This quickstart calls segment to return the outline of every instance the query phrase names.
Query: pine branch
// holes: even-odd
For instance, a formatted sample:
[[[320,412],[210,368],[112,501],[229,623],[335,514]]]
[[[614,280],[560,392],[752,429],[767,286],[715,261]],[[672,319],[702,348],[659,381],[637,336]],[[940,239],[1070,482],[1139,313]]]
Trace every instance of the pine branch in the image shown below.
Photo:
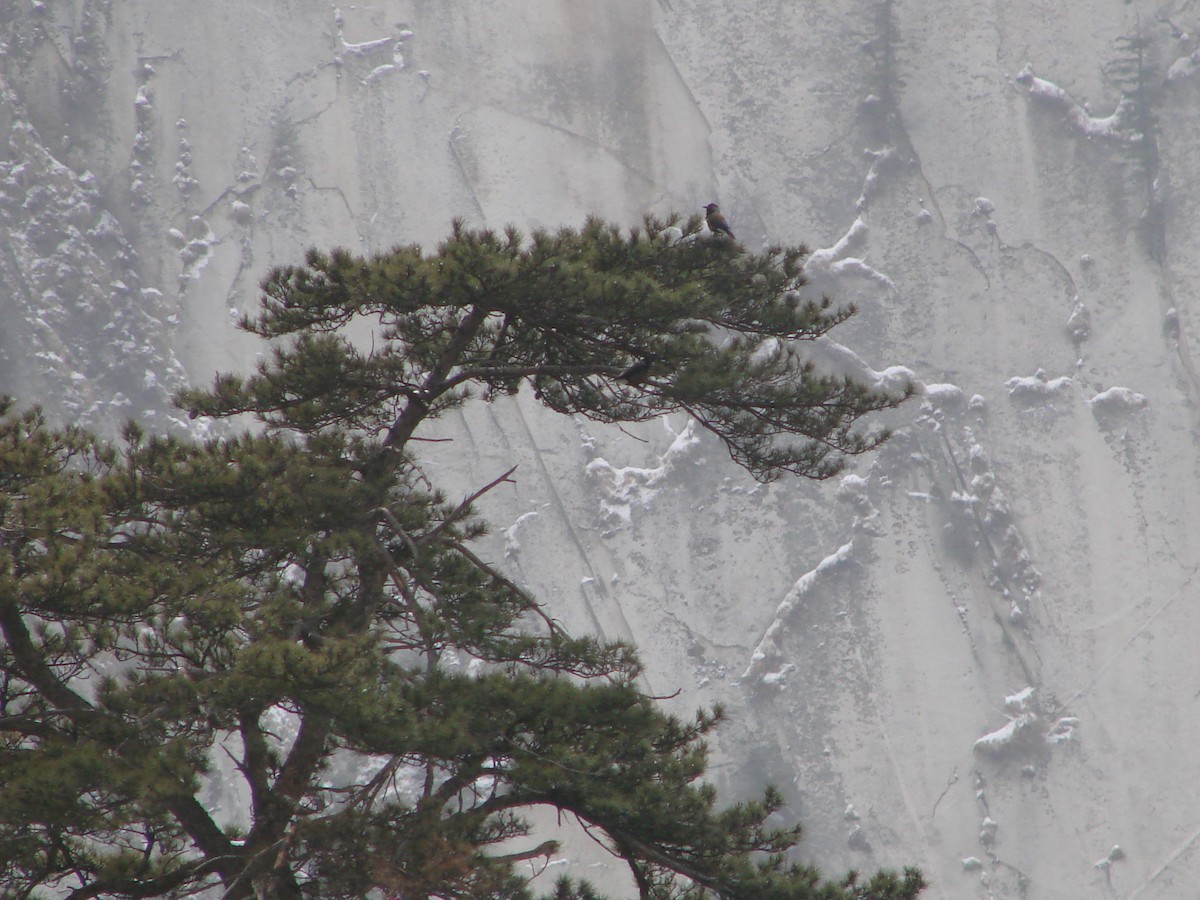
[[[532,612],[538,616],[551,634],[566,634],[560,624],[548,615],[537,600],[525,590],[517,585],[499,571],[484,561],[460,541],[451,541],[446,545],[459,553],[480,571],[506,590],[511,595],[521,599],[525,611]]]
[[[66,895],[66,900],[90,900],[95,897],[116,896],[131,898],[157,898],[165,896],[184,885],[197,882],[201,878],[218,870],[218,859],[202,859],[180,865],[169,872],[150,878],[116,877],[108,878],[98,878]]]
[[[0,601],[0,629],[13,656],[14,661],[22,676],[44,696],[60,708],[77,712],[83,711],[94,712],[94,707],[60,681],[34,644],[15,599],[11,597],[2,597]]]
[[[269,768],[269,754],[264,734],[259,724],[260,709],[239,711],[239,730],[243,747],[243,758],[236,763],[250,787],[252,815],[256,821],[267,815],[267,808],[270,797]]]
[[[496,863],[510,864],[542,857],[548,858],[558,851],[560,846],[559,842],[552,840],[548,840],[543,842],[536,847],[528,850],[491,857]]]
[[[231,852],[233,848],[229,840],[196,798],[181,785],[176,792],[172,792],[165,800],[167,807],[207,859],[212,861],[214,868],[225,881],[236,871]]]
[[[505,483],[515,484],[511,476],[518,466],[514,465],[508,470],[484,486],[468,496],[453,510],[444,516],[441,522],[431,530],[423,534],[414,541],[417,545],[431,542],[448,527],[459,522],[468,515],[473,504],[480,498],[499,485]],[[396,523],[395,517],[388,512],[389,524]]]
[[[431,673],[437,666],[440,656],[436,640],[424,611],[409,587],[402,571],[388,552],[390,577],[405,602],[410,615],[418,630],[425,653],[427,673]],[[387,554],[387,549],[380,545],[381,550]]]
[[[488,309],[476,304],[459,322],[441,355],[426,377],[419,395],[411,396],[403,411],[390,428],[382,444],[382,449],[401,451],[428,413],[431,401],[447,390],[446,382],[459,357],[477,333],[488,315]]]
[[[618,376],[627,366],[607,364],[585,365],[554,365],[550,364],[504,365],[485,365],[465,366],[455,375],[447,380],[445,384],[447,390],[469,382],[484,380],[495,380],[516,378],[576,376],[589,376],[593,375]]]

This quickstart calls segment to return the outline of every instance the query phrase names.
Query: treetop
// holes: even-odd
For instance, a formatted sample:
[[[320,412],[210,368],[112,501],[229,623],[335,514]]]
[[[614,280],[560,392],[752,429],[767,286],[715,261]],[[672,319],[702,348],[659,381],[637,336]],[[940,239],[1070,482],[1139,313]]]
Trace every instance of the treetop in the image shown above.
[[[420,424],[478,393],[488,399],[529,386],[548,408],[605,422],[634,422],[682,410],[723,441],[733,459],[762,481],[787,473],[821,479],[839,472],[848,457],[871,449],[887,436],[882,428],[866,434],[855,427],[860,416],[897,405],[912,392],[889,393],[842,376],[822,374],[806,359],[803,344],[821,337],[856,311],[803,296],[805,246],[774,247],[752,254],[731,240],[706,240],[697,215],[679,227],[679,219],[647,217],[642,226],[625,231],[592,217],[581,228],[534,232],[527,238],[511,226],[502,234],[454,222],[450,236],[431,253],[411,244],[366,259],[344,250],[309,252],[304,265],[277,268],[263,283],[262,312],[241,322],[243,328],[273,341],[272,355],[251,376],[220,375],[210,391],[186,391],[180,401],[195,417],[251,413],[272,427],[310,435],[351,425],[377,442],[376,448],[402,452]]]

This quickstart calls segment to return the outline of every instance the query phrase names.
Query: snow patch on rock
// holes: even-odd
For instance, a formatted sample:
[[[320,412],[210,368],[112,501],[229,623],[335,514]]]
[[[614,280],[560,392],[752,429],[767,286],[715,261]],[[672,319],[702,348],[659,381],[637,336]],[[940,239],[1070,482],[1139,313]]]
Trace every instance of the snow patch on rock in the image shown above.
[[[1070,376],[1062,376],[1051,379],[1044,370],[1039,368],[1032,376],[1013,376],[1004,383],[1009,395],[1012,400],[1031,405],[1044,405],[1063,393],[1074,383]]]
[[[1080,721],[1077,717],[1069,716],[1058,717],[1049,727],[1044,724],[1035,697],[1035,687],[1027,686],[1020,691],[1006,697],[1003,705],[1004,714],[1008,721],[1001,727],[987,733],[975,741],[973,750],[984,755],[1005,756],[1029,752],[1040,746],[1044,750],[1072,739]]]
[[[1116,386],[1096,394],[1086,401],[1098,421],[1102,424],[1109,424],[1127,417],[1145,408],[1148,404],[1147,397],[1127,387]]]
[[[1079,104],[1064,89],[1049,81],[1035,76],[1032,65],[1028,63],[1015,78],[1016,82],[1026,87],[1030,96],[1036,100],[1061,111],[1072,126],[1089,138],[1101,138],[1127,143],[1135,143],[1142,140],[1143,135],[1130,126],[1134,113],[1132,101],[1128,97],[1123,97],[1112,114],[1104,117],[1093,117],[1086,107]]]
[[[1066,324],[1067,331],[1074,342],[1078,344],[1087,339],[1091,332],[1091,319],[1090,312],[1083,302],[1076,298],[1076,302]]]
[[[1164,77],[1164,83],[1168,84],[1181,81],[1194,76],[1200,71],[1200,48],[1192,53],[1176,59],[1169,67]]]
[[[965,392],[957,385],[942,383],[924,384],[922,406],[922,412],[938,410],[956,412],[962,409],[966,402]]]
[[[672,441],[655,466],[646,467],[616,467],[598,455],[585,466],[585,472],[601,493],[600,508],[602,518],[618,527],[626,527],[632,523],[633,509],[648,506],[657,495],[659,486],[679,462],[688,457],[693,449],[700,444],[694,421],[690,418],[680,431],[674,432],[665,416],[662,424],[672,436]],[[587,439],[584,448],[595,450],[594,443]]]
[[[901,365],[888,366],[882,370],[875,370],[855,352],[825,335],[809,344],[809,359],[821,369],[832,374],[850,377],[889,393],[900,394],[912,387],[920,391],[925,387],[912,369]]]
[[[804,271],[811,284],[818,286],[838,281],[844,276],[858,277],[883,287],[891,294],[898,292],[894,282],[887,276],[867,264],[863,258],[854,254],[865,244],[868,229],[862,218],[858,216],[846,232],[832,247],[813,251],[806,262]]]
[[[521,549],[518,532],[524,524],[538,518],[538,514],[535,510],[523,514],[508,528],[504,532],[505,541],[504,556],[508,559],[519,554]]]

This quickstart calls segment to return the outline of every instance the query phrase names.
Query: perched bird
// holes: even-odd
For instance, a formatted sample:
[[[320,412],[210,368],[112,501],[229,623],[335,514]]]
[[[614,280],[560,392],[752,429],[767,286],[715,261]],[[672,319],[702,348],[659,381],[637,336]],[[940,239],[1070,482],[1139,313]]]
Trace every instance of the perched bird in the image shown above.
[[[631,365],[619,374],[617,377],[631,385],[637,385],[643,383],[649,376],[652,360],[648,358],[644,358]]]
[[[710,203],[705,207],[706,213],[706,223],[711,232],[715,234],[719,232],[726,234],[731,238],[736,239],[726,219],[715,203]]]

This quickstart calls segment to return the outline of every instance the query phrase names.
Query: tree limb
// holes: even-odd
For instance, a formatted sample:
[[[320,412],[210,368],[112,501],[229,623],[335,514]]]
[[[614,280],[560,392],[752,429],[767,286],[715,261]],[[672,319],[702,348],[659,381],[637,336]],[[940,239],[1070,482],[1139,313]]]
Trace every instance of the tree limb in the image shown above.
[[[9,597],[0,599],[0,627],[11,651],[15,662],[22,675],[45,697],[61,708],[78,711],[83,710],[93,711],[94,707],[60,681],[34,644],[15,599]]]
[[[434,538],[450,525],[462,519],[475,501],[502,483],[515,483],[510,477],[518,466],[515,465],[483,487],[477,490],[465,498],[457,507],[444,517],[440,523],[428,532],[419,536],[416,541],[419,545]],[[396,523],[395,518],[389,513],[389,523]]]

